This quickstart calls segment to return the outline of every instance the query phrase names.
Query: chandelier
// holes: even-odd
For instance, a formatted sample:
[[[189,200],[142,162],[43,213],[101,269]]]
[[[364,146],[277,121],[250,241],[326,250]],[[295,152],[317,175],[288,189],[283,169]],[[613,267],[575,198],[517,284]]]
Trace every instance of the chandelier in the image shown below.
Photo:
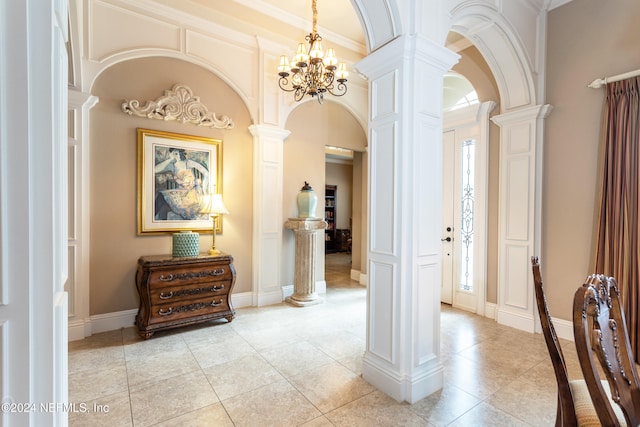
[[[281,56],[278,68],[280,78],[278,82],[280,89],[287,92],[294,92],[294,101],[300,101],[306,94],[317,98],[318,102],[322,103],[325,91],[335,96],[343,96],[347,90],[346,84],[348,73],[344,63],[339,64],[333,48],[329,48],[324,53],[321,45],[322,38],[317,32],[316,28],[317,20],[317,11],[316,0],[312,0],[313,23],[312,32],[305,37],[306,43],[302,42],[298,44],[296,53],[290,63],[286,55]],[[287,77],[292,74],[291,80]],[[307,43],[310,48],[307,50]]]

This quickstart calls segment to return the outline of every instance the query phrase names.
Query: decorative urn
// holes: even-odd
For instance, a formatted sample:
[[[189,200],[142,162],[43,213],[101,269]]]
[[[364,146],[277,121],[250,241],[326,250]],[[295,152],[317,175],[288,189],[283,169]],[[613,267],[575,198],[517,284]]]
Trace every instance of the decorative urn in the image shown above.
[[[311,218],[315,217],[315,213],[317,205],[317,196],[308,182],[305,181],[305,185],[301,189],[297,197],[298,213],[298,218]]]

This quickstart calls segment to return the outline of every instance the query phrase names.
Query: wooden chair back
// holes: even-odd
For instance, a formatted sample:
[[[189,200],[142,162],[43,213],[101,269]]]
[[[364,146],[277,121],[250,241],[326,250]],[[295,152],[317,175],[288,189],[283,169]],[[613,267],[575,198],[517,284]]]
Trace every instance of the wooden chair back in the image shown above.
[[[535,296],[542,330],[553,367],[555,373],[558,391],[557,396],[557,403],[556,426],[574,426],[578,425],[572,390],[568,376],[566,365],[563,353],[549,313],[540,270],[539,258],[534,256],[531,259],[534,282]]]
[[[578,288],[574,296],[573,317],[575,343],[582,371],[593,403],[602,426],[617,426],[621,425],[616,416],[615,402],[621,407],[628,426],[640,426],[640,382],[633,358],[618,287],[614,278],[601,275],[590,275],[584,285]],[[603,375],[609,384],[610,394],[605,389],[606,384],[602,380]]]

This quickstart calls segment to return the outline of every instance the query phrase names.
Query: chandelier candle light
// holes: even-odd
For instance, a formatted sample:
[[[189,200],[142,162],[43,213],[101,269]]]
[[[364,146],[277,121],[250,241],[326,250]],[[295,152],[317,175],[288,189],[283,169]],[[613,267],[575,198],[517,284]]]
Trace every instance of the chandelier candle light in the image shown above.
[[[346,81],[349,74],[344,63],[339,64],[333,48],[329,48],[324,53],[321,44],[322,38],[317,32],[317,11],[316,0],[312,0],[313,21],[312,32],[305,37],[306,42],[299,43],[296,53],[290,63],[286,55],[281,56],[278,68],[280,78],[278,84],[283,91],[294,92],[294,101],[300,101],[306,94],[317,98],[318,102],[322,104],[324,93],[328,92],[335,96],[343,96],[347,90]],[[293,74],[290,82],[288,77]],[[310,48],[307,50],[307,43]],[[337,81],[337,85],[333,84]]]

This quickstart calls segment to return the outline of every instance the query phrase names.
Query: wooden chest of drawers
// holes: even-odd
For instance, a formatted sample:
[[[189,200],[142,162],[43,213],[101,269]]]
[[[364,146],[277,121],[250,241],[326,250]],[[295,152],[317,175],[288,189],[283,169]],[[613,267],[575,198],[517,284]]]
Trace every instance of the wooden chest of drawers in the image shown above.
[[[236,315],[231,303],[231,293],[235,283],[236,275],[232,255],[221,254],[216,256],[202,255],[186,258],[173,258],[169,255],[143,256],[138,261],[136,277],[136,285],[140,300],[136,322],[140,335],[146,339],[150,337],[157,331],[183,326],[225,317],[230,323]]]

